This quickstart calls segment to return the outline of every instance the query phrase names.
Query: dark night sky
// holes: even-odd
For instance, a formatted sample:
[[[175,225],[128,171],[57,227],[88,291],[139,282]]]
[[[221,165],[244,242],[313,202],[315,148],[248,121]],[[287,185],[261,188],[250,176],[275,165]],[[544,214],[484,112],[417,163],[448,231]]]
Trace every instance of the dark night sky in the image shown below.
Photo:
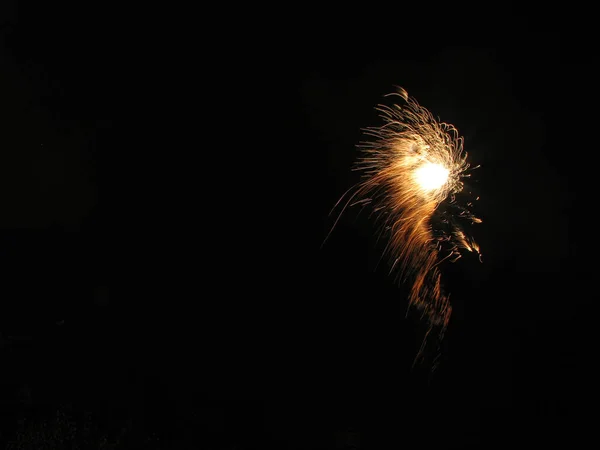
[[[239,11],[239,19],[210,12],[201,15],[116,9],[108,4],[93,6],[7,4],[0,9],[0,204],[0,253],[2,270],[1,335],[32,335],[35,340],[9,355],[18,371],[5,376],[4,386],[16,386],[24,380],[35,388],[37,406],[69,400],[85,408],[112,402],[144,410],[147,422],[161,430],[198,429],[199,448],[296,448],[335,448],[334,433],[352,429],[360,435],[360,448],[376,449],[402,445],[488,448],[513,442],[574,444],[589,435],[596,388],[593,384],[595,271],[594,238],[596,59],[583,11],[518,10],[505,5],[488,12],[457,8],[431,17],[418,10],[328,16],[309,9],[268,19],[270,11]],[[375,237],[375,224],[352,209],[344,216],[324,248],[319,247],[334,222],[328,211],[358,177],[352,169],[362,128],[380,124],[373,107],[398,84],[435,115],[459,128],[473,165],[481,164],[471,185],[481,198],[476,210],[485,222],[472,230],[483,251],[483,264],[469,256],[444,269],[454,309],[436,374],[411,367],[424,327],[415,315],[406,316],[406,290],[387,275]]]

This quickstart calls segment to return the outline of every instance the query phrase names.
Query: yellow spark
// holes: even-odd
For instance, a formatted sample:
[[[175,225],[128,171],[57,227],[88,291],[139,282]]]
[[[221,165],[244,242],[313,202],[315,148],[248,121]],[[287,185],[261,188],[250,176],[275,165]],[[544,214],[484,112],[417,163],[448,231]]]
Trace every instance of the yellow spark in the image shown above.
[[[460,249],[478,252],[479,247],[471,238],[466,236],[458,224],[458,219],[466,219],[472,223],[482,222],[454,200],[455,196],[463,191],[463,179],[469,167],[463,148],[463,140],[452,125],[438,122],[427,109],[422,107],[401,88],[391,96],[398,96],[403,102],[389,106],[379,105],[377,109],[384,122],[383,126],[364,129],[365,133],[373,139],[359,145],[364,154],[355,167],[363,173],[363,179],[354,189],[353,193],[340,214],[351,204],[373,204],[389,241],[384,252],[391,258],[392,269],[397,269],[403,281],[412,281],[408,304],[421,310],[431,329],[435,326],[440,326],[442,336],[450,318],[452,308],[448,296],[442,288],[440,265],[446,259],[454,261],[460,257]],[[443,217],[446,228],[435,229],[433,222],[434,215]],[[445,208],[441,213],[439,207],[443,204]],[[452,202],[444,202],[450,197]]]

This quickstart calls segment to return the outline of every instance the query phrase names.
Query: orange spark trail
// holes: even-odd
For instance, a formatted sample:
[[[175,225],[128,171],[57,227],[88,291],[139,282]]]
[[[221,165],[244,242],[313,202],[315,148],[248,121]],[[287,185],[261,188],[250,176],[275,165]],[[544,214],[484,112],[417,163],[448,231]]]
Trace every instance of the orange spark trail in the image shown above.
[[[355,168],[364,176],[342,209],[340,216],[350,204],[372,205],[378,213],[379,222],[388,239],[384,254],[390,259],[392,270],[396,271],[403,282],[410,283],[409,306],[418,308],[429,325],[427,336],[434,327],[439,327],[441,337],[447,327],[452,311],[448,296],[442,286],[440,265],[444,260],[458,260],[463,250],[479,253],[479,247],[464,231],[459,224],[459,219],[477,223],[482,221],[456,202],[456,195],[464,189],[463,180],[470,168],[463,147],[463,140],[452,125],[438,122],[427,109],[422,107],[400,87],[397,92],[389,95],[401,101],[390,106],[379,105],[377,109],[384,124],[378,127],[371,127],[364,130],[371,139],[358,145],[363,153]],[[441,216],[444,227],[433,228],[435,215]],[[439,212],[442,204],[449,207],[443,212]]]

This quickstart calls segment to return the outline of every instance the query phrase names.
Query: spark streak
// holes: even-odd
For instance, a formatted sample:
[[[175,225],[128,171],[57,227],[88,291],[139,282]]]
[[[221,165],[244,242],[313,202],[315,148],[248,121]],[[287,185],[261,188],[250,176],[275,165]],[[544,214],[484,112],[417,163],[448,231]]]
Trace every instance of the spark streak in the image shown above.
[[[366,128],[363,132],[372,139],[358,145],[363,153],[355,168],[363,174],[361,182],[344,195],[354,191],[340,212],[340,216],[348,206],[359,204],[372,206],[377,215],[382,231],[388,238],[384,253],[391,261],[392,271],[396,271],[401,281],[410,283],[409,306],[418,308],[429,325],[427,335],[435,327],[439,327],[441,339],[448,324],[452,310],[448,295],[444,291],[441,280],[440,264],[447,260],[454,261],[460,257],[463,250],[479,254],[479,247],[461,226],[461,221],[482,222],[456,200],[464,188],[463,178],[468,177],[470,166],[463,148],[463,139],[452,125],[438,122],[427,109],[423,108],[400,87],[397,92],[387,95],[401,101],[390,106],[380,105],[376,108],[384,122],[382,126]]]

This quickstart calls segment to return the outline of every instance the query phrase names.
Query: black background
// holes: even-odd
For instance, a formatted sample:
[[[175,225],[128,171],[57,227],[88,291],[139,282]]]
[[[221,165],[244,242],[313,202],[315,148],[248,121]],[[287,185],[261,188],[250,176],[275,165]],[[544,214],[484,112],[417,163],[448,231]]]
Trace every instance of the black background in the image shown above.
[[[289,7],[177,10],[173,6],[132,8],[106,3],[6,3],[2,5],[0,163],[2,297],[0,317],[2,336],[29,336],[4,352],[3,408],[7,424],[18,403],[14,391],[24,384],[34,393],[28,408],[38,414],[66,403],[76,410],[110,411],[135,418],[136,425],[159,434],[178,449],[187,441],[200,448],[351,448],[350,430],[358,448],[503,446],[510,443],[584,442],[590,432],[594,397],[595,272],[596,56],[586,10],[520,9],[504,3],[482,8],[397,5],[395,9]],[[481,197],[476,211],[484,222],[472,230],[483,251],[483,265],[470,255],[443,269],[454,311],[436,372],[411,367],[425,330],[417,315],[406,315],[406,288],[396,284],[381,261],[374,222],[353,209],[343,216],[325,245],[321,247],[336,218],[328,215],[335,202],[359,177],[352,169],[363,127],[380,125],[374,106],[399,84],[441,120],[454,124],[465,138],[465,147],[476,170],[471,187]]]

